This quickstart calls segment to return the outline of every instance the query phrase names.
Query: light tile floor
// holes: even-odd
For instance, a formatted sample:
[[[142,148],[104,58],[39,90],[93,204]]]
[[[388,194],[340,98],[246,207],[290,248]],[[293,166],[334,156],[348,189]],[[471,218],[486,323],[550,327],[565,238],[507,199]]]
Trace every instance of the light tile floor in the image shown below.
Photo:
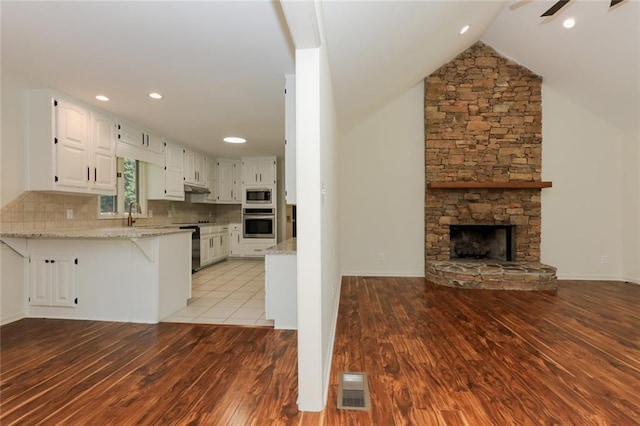
[[[192,296],[187,307],[181,309],[163,320],[163,322],[180,322],[216,324],[273,326],[273,320],[265,320],[264,271],[264,259],[229,259],[194,273],[192,277]]]

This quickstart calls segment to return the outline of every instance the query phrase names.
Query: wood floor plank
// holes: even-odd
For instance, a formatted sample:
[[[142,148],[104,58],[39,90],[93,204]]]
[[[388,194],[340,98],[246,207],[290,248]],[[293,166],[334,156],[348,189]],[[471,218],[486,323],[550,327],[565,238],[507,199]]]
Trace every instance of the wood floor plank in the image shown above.
[[[327,406],[322,413],[300,413],[297,408],[297,332],[261,328],[176,324],[152,325],[81,321],[26,319],[0,327],[0,424],[84,424],[299,425],[391,425],[578,424],[583,425],[640,424],[640,309],[640,286],[616,282],[561,281],[556,293],[461,290],[434,286],[420,278],[343,277]],[[368,374],[372,405],[369,411],[336,409],[339,371],[362,371]]]

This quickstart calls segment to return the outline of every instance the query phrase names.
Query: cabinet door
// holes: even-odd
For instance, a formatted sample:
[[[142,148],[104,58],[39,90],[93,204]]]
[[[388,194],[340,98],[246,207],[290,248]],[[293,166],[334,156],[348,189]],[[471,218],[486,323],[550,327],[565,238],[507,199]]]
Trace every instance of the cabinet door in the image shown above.
[[[50,264],[52,269],[52,306],[72,307],[76,306],[76,290],[75,267],[75,259],[71,258],[59,258],[51,260]]]
[[[274,157],[269,159],[263,159],[259,160],[257,167],[257,172],[259,183],[271,185],[276,183],[276,163]]]
[[[141,148],[146,146],[145,133],[138,127],[122,122],[118,124],[118,141],[124,143],[137,147],[141,147]]]
[[[218,255],[223,258],[228,256],[229,254],[229,234],[226,232],[219,235],[220,243],[220,249]]]
[[[199,185],[204,186],[205,184],[205,180],[206,160],[204,156],[198,153],[195,153],[195,183]]]
[[[201,236],[200,243],[200,258],[201,266],[206,264],[210,262],[211,256],[211,240],[210,236]]]
[[[183,149],[174,144],[166,141],[165,146],[165,193],[168,198],[172,198],[184,200],[184,185],[183,162]]]
[[[91,136],[92,146],[91,155],[92,159],[90,162],[93,168],[90,178],[93,183],[94,192],[104,195],[115,195],[117,190],[117,162],[115,150],[116,132],[116,124],[115,119],[107,115],[93,111],[91,123]]]
[[[216,260],[219,256],[220,252],[220,239],[219,234],[214,234],[209,237],[209,260],[212,261]]]
[[[29,304],[31,305],[50,306],[52,298],[51,291],[52,271],[50,267],[50,258],[41,256],[32,256],[30,260],[30,273]]]
[[[238,203],[242,203],[242,185],[241,183],[242,179],[241,174],[242,176],[242,162],[239,160],[233,160],[232,190],[231,197],[234,202]]]
[[[218,201],[223,202],[229,202],[233,201],[233,161],[226,159],[218,159],[217,163],[218,181]]]
[[[190,184],[196,184],[196,152],[184,149],[183,150],[183,162],[184,182]]]
[[[254,185],[259,183],[258,172],[258,168],[257,163],[255,159],[247,158],[243,158],[241,163],[241,167],[242,185]]]
[[[145,144],[146,148],[155,153],[162,154],[163,152],[163,148],[164,142],[162,138],[157,136],[150,133],[146,133],[145,136],[146,139]]]
[[[56,185],[65,187],[78,188],[88,188],[89,184],[90,172],[87,159],[89,144],[89,112],[83,108],[65,101],[57,101],[56,110]]]

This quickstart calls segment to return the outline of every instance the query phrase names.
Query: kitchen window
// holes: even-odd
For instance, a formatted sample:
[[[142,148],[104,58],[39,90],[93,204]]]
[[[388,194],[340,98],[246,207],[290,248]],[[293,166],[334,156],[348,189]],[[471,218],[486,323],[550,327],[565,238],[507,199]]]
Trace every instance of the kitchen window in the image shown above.
[[[128,216],[129,206],[134,201],[139,203],[142,208],[138,212],[138,207],[135,203],[132,207],[132,213],[139,215],[143,215],[146,211],[145,194],[145,186],[142,177],[144,175],[144,163],[135,159],[127,158],[118,158],[117,179],[117,195],[111,196],[99,196],[99,218],[111,218]]]

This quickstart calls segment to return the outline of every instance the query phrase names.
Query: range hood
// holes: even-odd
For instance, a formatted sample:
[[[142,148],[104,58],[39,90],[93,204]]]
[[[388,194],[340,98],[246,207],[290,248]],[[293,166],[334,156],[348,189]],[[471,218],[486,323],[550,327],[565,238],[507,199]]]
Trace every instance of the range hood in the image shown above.
[[[184,192],[187,194],[207,194],[211,192],[208,188],[195,186],[188,184],[184,184]]]

